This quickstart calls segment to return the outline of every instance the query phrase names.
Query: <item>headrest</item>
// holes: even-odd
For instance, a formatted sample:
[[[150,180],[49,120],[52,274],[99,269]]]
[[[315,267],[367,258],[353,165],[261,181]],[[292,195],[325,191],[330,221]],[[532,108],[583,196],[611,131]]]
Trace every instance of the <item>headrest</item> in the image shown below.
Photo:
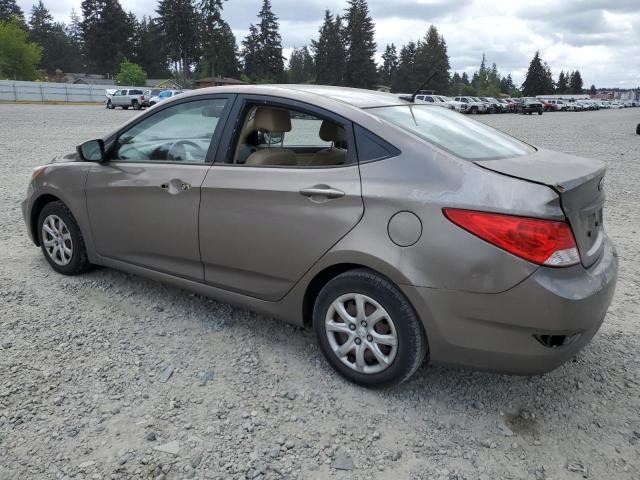
[[[279,133],[288,132],[292,130],[290,115],[288,110],[279,109],[267,107],[258,107],[255,114],[254,125],[256,129],[269,132],[274,132]]]
[[[346,134],[344,128],[332,122],[323,119],[320,129],[319,134],[320,138],[324,141],[338,143],[346,141]]]

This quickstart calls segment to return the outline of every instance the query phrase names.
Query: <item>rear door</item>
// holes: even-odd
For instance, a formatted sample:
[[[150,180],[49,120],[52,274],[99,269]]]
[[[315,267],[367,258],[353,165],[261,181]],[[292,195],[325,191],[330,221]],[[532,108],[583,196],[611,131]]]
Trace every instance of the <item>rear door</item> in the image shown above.
[[[226,129],[221,145],[229,144],[229,150],[222,149],[203,183],[200,216],[200,234],[201,256],[205,271],[205,281],[212,285],[270,301],[281,299],[292,287],[325,253],[357,224],[363,213],[359,171],[356,158],[352,125],[347,121],[330,113],[301,104],[257,96],[248,96],[236,102],[235,114],[237,121]],[[286,109],[290,112],[291,128],[283,132],[270,132],[281,141],[265,148],[280,148],[296,154],[299,164],[286,166],[272,164],[246,165],[246,157],[236,155],[236,150],[255,150],[262,147],[255,140],[265,133],[252,128],[251,111],[256,105]],[[308,156],[332,148],[339,149],[345,153],[344,163],[323,167],[307,166]],[[339,144],[319,138],[323,120],[333,122],[344,131],[344,141]]]
[[[198,214],[201,185],[211,164],[231,98],[222,96],[210,96],[190,99],[155,110],[121,132],[109,147],[109,161],[95,165],[89,173],[86,186],[87,203],[92,231],[98,253],[106,258],[186,278],[202,281],[204,276],[200,257],[198,233]]]

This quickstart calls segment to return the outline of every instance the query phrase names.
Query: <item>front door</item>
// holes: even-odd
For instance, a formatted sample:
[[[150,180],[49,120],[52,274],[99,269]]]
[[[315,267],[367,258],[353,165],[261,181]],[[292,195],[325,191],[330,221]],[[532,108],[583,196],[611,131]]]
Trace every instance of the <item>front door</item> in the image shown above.
[[[358,223],[363,213],[359,171],[354,150],[350,124],[335,118],[324,118],[317,112],[271,107],[262,100],[257,107],[247,103],[241,112],[230,151],[221,163],[214,163],[203,184],[200,214],[200,234],[201,256],[205,271],[205,281],[212,285],[270,301],[280,300],[314,264]]]
[[[223,97],[180,102],[152,113],[119,134],[109,152],[107,161],[93,167],[88,176],[86,191],[89,216],[98,254],[107,258],[183,277],[203,281],[203,269],[200,260],[198,232],[198,212],[200,201],[200,189],[210,165],[208,161],[216,144],[228,100]]]

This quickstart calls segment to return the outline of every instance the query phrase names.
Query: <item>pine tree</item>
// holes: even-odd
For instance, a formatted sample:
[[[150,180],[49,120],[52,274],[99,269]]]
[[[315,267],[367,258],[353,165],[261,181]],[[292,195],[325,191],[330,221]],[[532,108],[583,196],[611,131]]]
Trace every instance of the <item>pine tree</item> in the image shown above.
[[[130,21],[130,17],[124,12],[118,0],[83,0],[81,6],[83,16],[82,27],[84,43],[85,56],[90,69],[95,72],[112,75],[116,73],[123,58],[130,57],[132,53],[130,42],[133,36],[133,26]]]
[[[550,68],[547,64],[544,65],[537,50],[530,64],[525,81],[522,85],[523,95],[526,96],[534,96],[542,94],[547,94],[554,91],[554,86]]]
[[[346,57],[344,82],[346,86],[361,88],[374,88],[377,78],[377,68],[374,58],[376,51],[376,44],[374,40],[374,25],[369,13],[368,5],[366,0],[349,0],[345,16],[344,39],[346,46]]]
[[[392,91],[399,92],[410,93],[414,91],[417,86],[416,68],[415,67],[416,61],[417,47],[414,42],[410,42],[401,48],[399,55],[398,69],[393,83],[392,84]]]
[[[199,71],[206,76],[232,76],[237,74],[238,67],[237,62],[237,48],[234,36],[230,32],[230,27],[222,18],[223,0],[200,0],[199,11],[201,22],[202,57],[200,60]]]
[[[281,79],[284,71],[284,60],[282,54],[281,36],[279,32],[279,28],[278,17],[273,13],[270,0],[263,0],[263,4],[260,12],[258,16],[260,19],[258,26],[261,50],[260,63],[260,76],[262,79],[273,80]]]
[[[556,93],[561,94],[568,93],[568,74],[566,77],[564,71],[561,70],[560,74],[559,74],[557,83],[556,88]]]
[[[258,29],[255,25],[251,24],[249,28],[249,33],[242,43],[242,56],[244,73],[250,78],[255,79],[259,77],[261,65],[260,62],[261,48],[260,35]]]
[[[185,78],[190,77],[192,67],[199,58],[199,46],[198,17],[192,0],[160,0],[156,11],[158,15],[158,22],[170,61],[174,64],[174,68]]]
[[[139,64],[143,71],[151,78],[165,77],[169,75],[168,54],[162,40],[162,34],[160,28],[156,19],[152,19],[145,16],[137,23],[135,38],[135,50],[132,59],[134,63]]]
[[[575,94],[583,94],[583,81],[580,74],[579,70],[575,70],[570,76],[569,87],[570,93]]]
[[[391,86],[394,78],[397,73],[399,61],[397,50],[395,45],[392,43],[391,45],[387,45],[384,53],[382,56],[383,63],[380,67],[378,72],[379,76],[379,81],[382,85]]]
[[[437,29],[434,25],[430,25],[425,36],[418,44],[416,58],[416,73],[418,80],[414,88],[416,88],[427,78],[435,72],[435,76],[423,88],[439,92],[444,92],[448,91],[449,83],[450,79],[449,75],[450,67],[446,43],[443,36],[439,35]]]
[[[469,82],[468,74],[465,72],[464,71],[461,77],[461,80],[464,85],[470,85],[470,80]]]
[[[326,9],[323,23],[319,30],[319,37],[317,41],[312,40],[311,47],[313,54],[315,69],[316,83],[326,85],[341,85],[343,81],[345,53],[345,49],[342,34],[342,21],[339,15],[335,17]]]
[[[306,83],[312,81],[314,78],[314,70],[313,59],[306,45],[301,48],[294,48],[289,60],[288,77],[289,82],[297,84]]]
[[[0,22],[8,22],[12,20],[16,20],[20,26],[26,30],[27,27],[23,11],[17,4],[15,0],[0,0]]]
[[[590,95],[595,95],[597,94],[597,90],[595,85],[593,83],[589,89]]]
[[[515,85],[510,74],[506,75],[508,76],[502,78],[500,81],[500,92],[504,94],[511,95],[511,94],[515,89]]]
[[[40,0],[38,3],[34,4],[30,14],[29,25],[29,36],[30,40],[42,46],[42,55],[39,67],[47,72],[53,72],[57,70],[65,71],[76,70],[80,64],[78,56],[79,50],[75,48],[67,34],[64,24],[60,23],[54,23],[53,18],[49,11]]]

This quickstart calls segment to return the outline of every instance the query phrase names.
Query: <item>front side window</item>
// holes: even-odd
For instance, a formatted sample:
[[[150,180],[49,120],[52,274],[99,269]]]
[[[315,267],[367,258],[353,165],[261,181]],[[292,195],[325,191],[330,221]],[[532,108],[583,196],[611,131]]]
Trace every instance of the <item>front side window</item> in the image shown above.
[[[459,157],[473,161],[522,156],[535,152],[534,148],[497,130],[475,121],[447,109],[416,105],[401,105],[403,106],[381,107],[368,109],[369,112],[392,123],[401,128],[408,131],[429,142],[454,154]]]
[[[141,121],[120,135],[116,144],[112,160],[138,162],[151,161],[155,162],[160,161],[194,163],[205,163],[210,144],[227,103],[227,99],[207,99],[178,104],[160,111]]]
[[[344,165],[348,157],[348,144],[345,127],[329,119],[324,119],[309,113],[277,106],[258,105],[246,107],[235,151],[234,163],[249,166],[273,166],[314,167]]]

